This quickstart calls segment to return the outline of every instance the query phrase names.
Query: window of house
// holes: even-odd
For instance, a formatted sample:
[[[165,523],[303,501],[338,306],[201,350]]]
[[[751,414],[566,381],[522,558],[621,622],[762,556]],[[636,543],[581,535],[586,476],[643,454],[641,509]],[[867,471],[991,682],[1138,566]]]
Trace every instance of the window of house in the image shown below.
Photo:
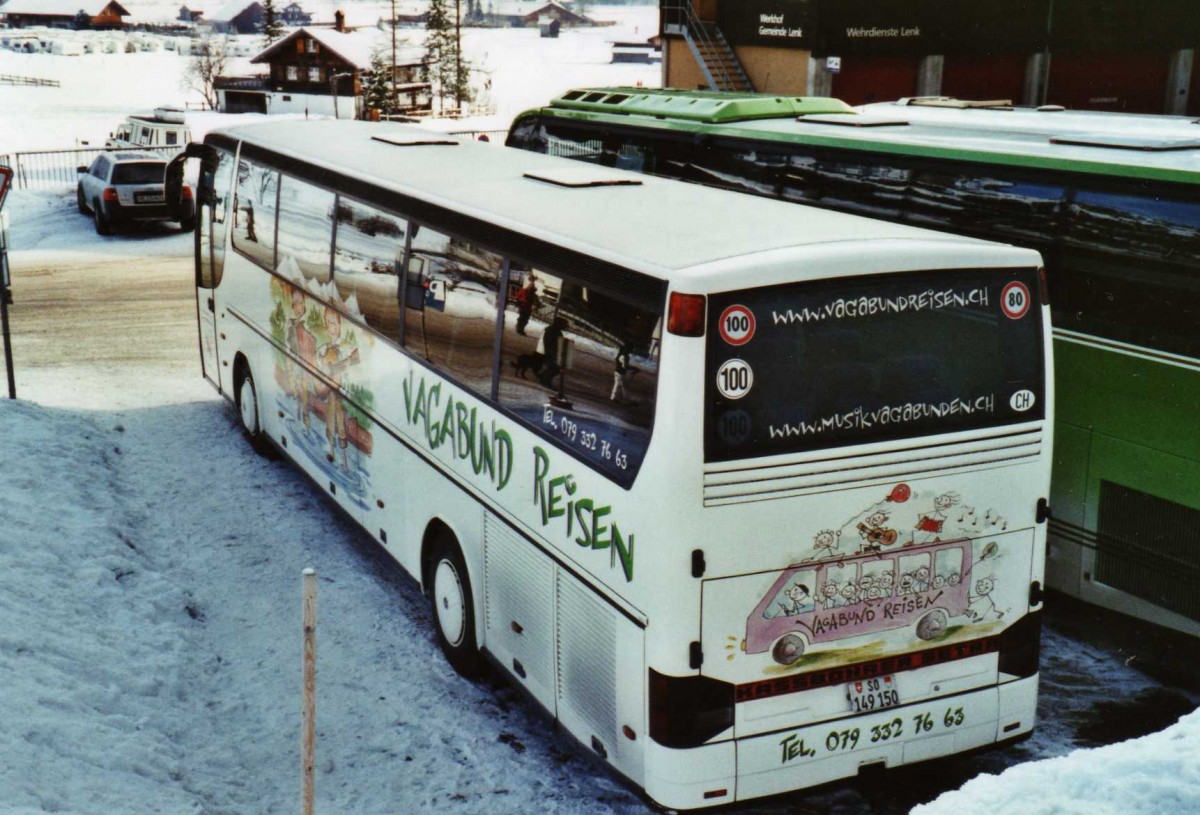
[[[399,277],[397,271],[404,250],[406,223],[402,218],[342,196],[338,197],[334,257],[334,280],[340,298],[352,312],[357,312],[368,325],[395,342],[399,342]]]
[[[299,77],[299,68],[295,65],[288,65],[286,68],[286,78],[290,81],[298,81]]]
[[[291,280],[305,279],[328,283],[330,273],[334,193],[284,175],[280,189],[277,270]]]
[[[496,324],[503,259],[500,255],[423,226],[413,226],[404,321],[404,345],[408,350],[479,394],[491,397]]]
[[[308,69],[308,78],[310,82],[317,83],[321,81],[321,68],[313,66]]]
[[[305,41],[306,45],[306,49],[308,53],[319,53],[319,43],[314,40],[310,39]]]

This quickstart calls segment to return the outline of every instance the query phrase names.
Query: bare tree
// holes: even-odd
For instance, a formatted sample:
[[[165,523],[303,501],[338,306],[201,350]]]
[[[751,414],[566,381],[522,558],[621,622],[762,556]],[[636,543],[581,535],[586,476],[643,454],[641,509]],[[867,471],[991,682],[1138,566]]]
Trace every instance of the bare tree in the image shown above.
[[[224,38],[210,37],[193,44],[191,57],[183,72],[182,83],[184,87],[199,92],[210,109],[217,110],[219,103],[219,98],[214,86],[216,78],[224,73],[229,58],[226,50]]]

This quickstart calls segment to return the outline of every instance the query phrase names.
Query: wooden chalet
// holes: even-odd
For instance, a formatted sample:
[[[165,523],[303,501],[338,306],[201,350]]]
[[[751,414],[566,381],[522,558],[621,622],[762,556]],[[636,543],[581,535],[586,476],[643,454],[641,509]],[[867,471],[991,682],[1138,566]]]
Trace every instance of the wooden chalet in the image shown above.
[[[0,19],[11,28],[21,28],[33,26],[72,29],[83,27],[95,29],[119,29],[124,27],[124,18],[131,13],[116,0],[10,0],[0,7]],[[80,24],[86,18],[86,25]]]

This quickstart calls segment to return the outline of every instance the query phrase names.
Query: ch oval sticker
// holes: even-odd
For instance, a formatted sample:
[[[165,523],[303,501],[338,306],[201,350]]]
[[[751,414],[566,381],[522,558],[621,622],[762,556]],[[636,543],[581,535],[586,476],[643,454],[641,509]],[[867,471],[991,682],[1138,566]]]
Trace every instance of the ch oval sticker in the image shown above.
[[[718,370],[716,379],[719,392],[724,398],[732,400],[740,399],[748,394],[753,384],[753,373],[750,365],[742,359],[731,359],[722,364]]]
[[[1031,409],[1034,405],[1036,401],[1036,396],[1031,390],[1025,389],[1014,392],[1010,398],[1010,406],[1014,411],[1021,412],[1025,412]]]

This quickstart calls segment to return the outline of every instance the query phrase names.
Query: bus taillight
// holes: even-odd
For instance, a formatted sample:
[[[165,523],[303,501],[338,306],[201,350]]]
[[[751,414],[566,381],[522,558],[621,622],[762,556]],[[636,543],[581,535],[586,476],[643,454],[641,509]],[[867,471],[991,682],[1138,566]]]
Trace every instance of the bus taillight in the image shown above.
[[[706,300],[704,295],[695,295],[672,292],[670,296],[667,327],[670,333],[682,336],[699,337],[704,335],[704,327]]]
[[[673,748],[687,748],[701,745],[734,725],[734,685],[708,677],[696,675],[677,677],[665,675],[649,669],[649,734],[658,744]]]

